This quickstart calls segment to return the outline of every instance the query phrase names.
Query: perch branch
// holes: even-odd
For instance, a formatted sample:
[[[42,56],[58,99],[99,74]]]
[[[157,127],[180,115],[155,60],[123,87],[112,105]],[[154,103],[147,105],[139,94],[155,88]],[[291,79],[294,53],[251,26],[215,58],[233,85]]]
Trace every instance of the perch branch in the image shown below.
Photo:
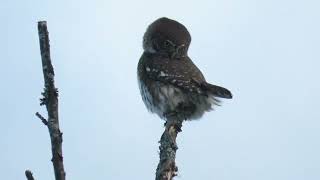
[[[58,92],[54,84],[54,70],[51,62],[50,53],[49,37],[47,27],[46,21],[38,21],[38,28],[40,47],[42,63],[42,67],[44,78],[44,82],[45,86],[44,91],[42,94],[44,96],[41,100],[41,104],[46,106],[47,111],[48,115],[48,121],[40,115],[36,115],[43,121],[43,123],[47,125],[49,132],[51,141],[52,157],[52,161],[54,169],[55,177],[56,180],[65,180],[65,174],[63,162],[62,149],[62,134],[59,127],[58,110]]]
[[[178,149],[176,142],[176,138],[178,133],[182,131],[181,130],[183,120],[172,119],[168,119],[166,123],[165,124],[165,129],[161,137],[160,142],[159,151],[160,149],[160,159],[156,172],[156,180],[172,180],[177,174],[178,168],[175,163],[176,154],[176,150]]]

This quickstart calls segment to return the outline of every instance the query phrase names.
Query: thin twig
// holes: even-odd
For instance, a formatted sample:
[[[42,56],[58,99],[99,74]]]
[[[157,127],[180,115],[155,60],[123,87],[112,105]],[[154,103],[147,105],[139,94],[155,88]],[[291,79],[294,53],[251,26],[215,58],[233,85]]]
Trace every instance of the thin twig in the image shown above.
[[[62,149],[62,134],[59,127],[58,110],[58,92],[54,84],[54,70],[51,62],[50,53],[49,37],[47,29],[47,25],[46,21],[39,21],[38,24],[38,28],[40,47],[43,73],[44,77],[45,89],[42,94],[44,97],[41,101],[42,104],[45,105],[48,113],[48,120],[46,120],[50,136],[51,141],[52,157],[52,161],[54,169],[55,177],[56,180],[65,180],[65,174],[63,162]]]
[[[178,168],[175,163],[176,154],[176,150],[178,149],[176,142],[176,138],[178,133],[181,132],[182,122],[184,121],[180,120],[175,119],[171,120],[167,120],[166,124],[165,125],[165,130],[162,135],[160,141],[160,159],[156,172],[156,180],[172,180],[177,174]]]
[[[31,171],[30,170],[26,170],[25,173],[25,174],[27,178],[27,180],[35,180]]]
[[[46,124],[47,126],[48,122],[39,112],[36,112],[35,115],[42,121],[45,126]]]

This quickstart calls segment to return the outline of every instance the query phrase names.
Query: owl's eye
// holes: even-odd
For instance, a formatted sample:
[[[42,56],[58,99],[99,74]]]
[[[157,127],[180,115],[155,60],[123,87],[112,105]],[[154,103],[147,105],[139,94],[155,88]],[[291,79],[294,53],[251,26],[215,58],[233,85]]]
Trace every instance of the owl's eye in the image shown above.
[[[174,46],[174,43],[169,40],[165,40],[164,43],[164,45],[165,47]]]

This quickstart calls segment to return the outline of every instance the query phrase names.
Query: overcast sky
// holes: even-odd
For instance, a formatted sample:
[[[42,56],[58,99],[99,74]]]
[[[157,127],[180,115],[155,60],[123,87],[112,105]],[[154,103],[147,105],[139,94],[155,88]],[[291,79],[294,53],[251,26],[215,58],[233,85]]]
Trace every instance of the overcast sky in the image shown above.
[[[141,99],[137,84],[136,67],[142,52],[142,37],[147,26],[156,19],[164,16],[177,20],[185,25],[192,35],[192,41],[189,51],[189,55],[202,71],[209,82],[226,87],[233,92],[234,100],[224,100],[223,105],[212,112],[206,114],[201,120],[184,123],[183,130],[178,136],[177,164],[179,168],[179,176],[175,179],[188,180],[272,180],[320,180],[320,82],[320,23],[320,2],[315,0],[270,0],[266,1],[250,0],[237,0],[179,1],[165,0],[159,1],[137,0],[133,1],[97,0],[88,1],[74,0],[65,1],[59,0],[54,1],[34,0],[25,1],[11,0],[1,0],[0,5],[0,18],[2,25],[0,29],[0,70],[1,94],[0,169],[1,179],[19,180],[24,179],[24,169],[31,169],[38,180],[54,180],[48,130],[34,114],[37,110],[46,116],[45,108],[39,106],[40,93],[43,89],[43,81],[37,29],[37,20],[47,20],[51,43],[51,53],[56,75],[56,84],[60,93],[60,121],[64,139],[63,146],[65,167],[67,179],[82,180],[124,180],[128,179],[137,180],[154,179],[155,171],[158,161],[158,141],[164,129],[162,120],[147,111]]]

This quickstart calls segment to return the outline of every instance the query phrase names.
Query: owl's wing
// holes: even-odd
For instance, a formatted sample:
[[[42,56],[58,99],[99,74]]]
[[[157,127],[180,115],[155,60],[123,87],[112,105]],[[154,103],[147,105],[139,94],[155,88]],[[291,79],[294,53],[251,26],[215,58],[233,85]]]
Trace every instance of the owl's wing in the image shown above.
[[[166,84],[170,84],[186,91],[202,94],[206,95],[207,94],[205,89],[203,89],[202,85],[205,81],[205,80],[200,70],[193,64],[191,60],[187,57],[183,59],[172,59],[161,57],[144,57],[149,59],[145,63],[145,72],[148,78],[153,79],[151,80],[159,81]]]
[[[218,86],[207,83],[203,75],[199,69],[193,63],[189,57],[185,57],[184,59],[171,59],[162,57],[154,56],[149,57],[144,57],[148,59],[145,63],[145,70],[147,77],[153,80],[162,82],[166,84],[170,84],[186,91],[199,94],[206,95],[210,94],[216,97],[225,98],[232,98],[232,94],[228,89]]]

